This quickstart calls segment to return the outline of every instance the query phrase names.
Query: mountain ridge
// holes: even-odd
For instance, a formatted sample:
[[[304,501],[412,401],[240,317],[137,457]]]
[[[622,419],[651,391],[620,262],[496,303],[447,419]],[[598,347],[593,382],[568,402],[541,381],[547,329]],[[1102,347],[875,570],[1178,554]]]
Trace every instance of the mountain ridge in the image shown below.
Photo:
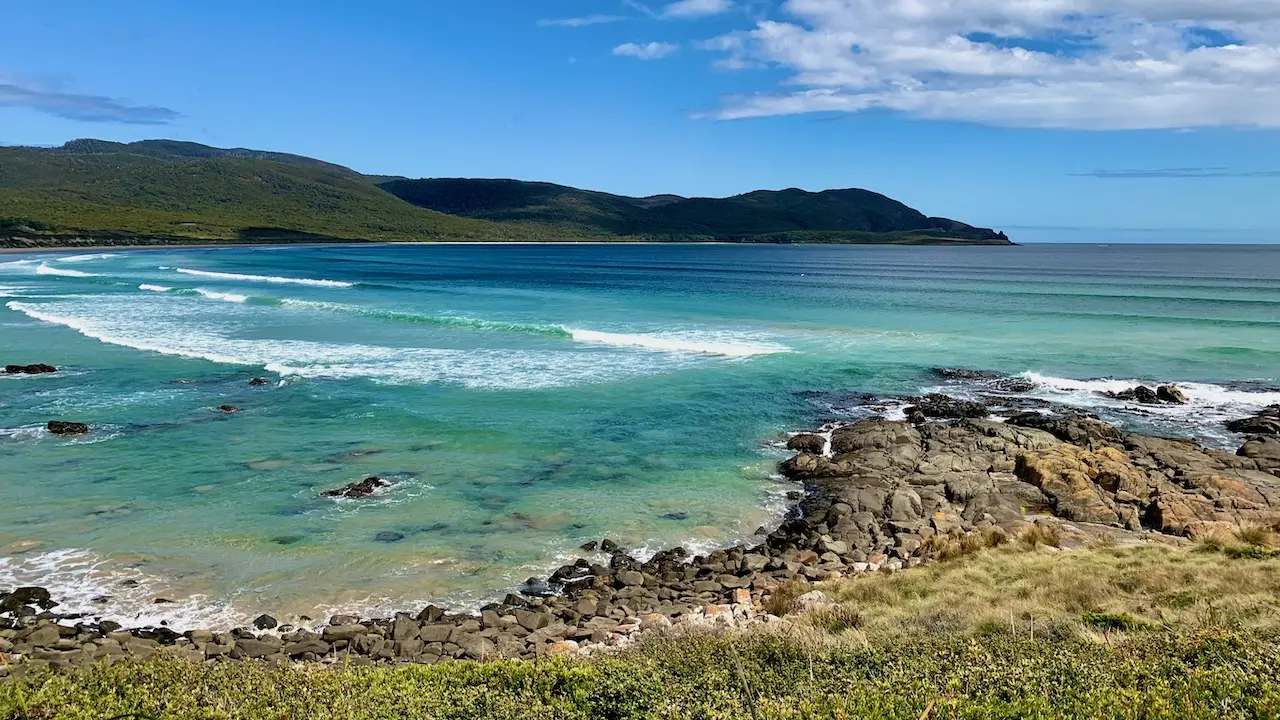
[[[220,148],[179,140],[147,140],[129,143],[79,138],[57,147],[0,147],[0,242],[49,243],[94,236],[155,241],[422,241],[680,241],[931,244],[1012,244],[1002,233],[943,218],[931,218],[891,198],[865,190],[759,190],[727,198],[690,198],[668,194],[636,198],[535,181],[453,178],[422,179],[366,174],[326,161],[294,154],[243,148]]]

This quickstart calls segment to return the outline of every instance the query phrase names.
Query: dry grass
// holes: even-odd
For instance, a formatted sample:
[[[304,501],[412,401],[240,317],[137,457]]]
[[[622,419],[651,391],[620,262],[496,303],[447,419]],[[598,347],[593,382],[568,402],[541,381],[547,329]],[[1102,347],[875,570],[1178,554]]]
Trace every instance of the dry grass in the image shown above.
[[[811,592],[814,588],[808,582],[796,577],[776,587],[763,601],[763,608],[767,613],[781,617],[791,613],[795,608],[795,599],[804,594]]]
[[[1032,549],[1042,546],[1057,548],[1062,547],[1063,541],[1060,525],[1038,522],[1021,533],[1018,538],[1021,543]]]
[[[940,561],[951,561],[987,549],[1004,545],[1009,539],[1007,534],[1000,528],[994,527],[968,533],[957,531],[944,535],[933,535],[926,539],[921,550],[923,556]]]
[[[952,562],[938,563],[898,573],[868,575],[821,586],[828,595],[840,602],[841,616],[859,619],[854,627],[841,627],[841,635],[864,644],[924,635],[1025,636],[1097,639],[1100,635],[1142,628],[1166,628],[1191,631],[1210,627],[1235,627],[1251,630],[1280,630],[1280,557],[1206,552],[1156,545],[1122,548],[1098,548],[1064,551],[1047,549],[1043,538],[1036,536],[1038,548],[1024,542],[983,550]],[[832,609],[813,614],[810,625],[820,629],[831,625]]]

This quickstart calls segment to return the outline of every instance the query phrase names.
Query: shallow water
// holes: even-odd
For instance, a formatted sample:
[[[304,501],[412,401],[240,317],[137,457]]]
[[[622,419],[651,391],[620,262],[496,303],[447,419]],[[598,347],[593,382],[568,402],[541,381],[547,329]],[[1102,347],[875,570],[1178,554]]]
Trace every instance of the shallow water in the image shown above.
[[[1280,399],[1280,247],[1184,246],[970,248],[679,246],[450,246],[211,249],[0,257],[0,362],[56,363],[58,375],[0,377],[0,588],[18,581],[51,584],[80,608],[128,620],[235,621],[264,610],[287,614],[402,609],[433,600],[464,606],[480,603],[556,566],[582,542],[608,535],[633,548],[706,547],[734,542],[780,516],[789,486],[771,477],[786,431],[863,411],[844,396],[854,392],[890,397],[940,387],[958,396],[980,392],[980,384],[943,384],[928,369],[954,365],[1023,375],[1037,384],[1028,396],[1085,407],[1136,429],[1189,436],[1227,448],[1240,443],[1220,425]],[[1141,409],[1099,397],[1098,390],[1131,388],[1138,380],[1183,382],[1190,406]],[[333,501],[318,493],[376,473],[395,484],[368,501]],[[40,428],[51,418],[90,422],[95,432],[82,438],[55,438]],[[244,409],[230,416],[214,411],[224,403]],[[161,594],[177,605],[152,605]]]

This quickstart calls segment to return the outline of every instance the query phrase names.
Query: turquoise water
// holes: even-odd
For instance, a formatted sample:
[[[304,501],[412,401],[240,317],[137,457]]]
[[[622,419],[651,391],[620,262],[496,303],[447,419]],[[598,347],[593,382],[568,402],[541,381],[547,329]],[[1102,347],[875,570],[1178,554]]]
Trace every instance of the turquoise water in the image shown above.
[[[53,585],[77,608],[135,620],[234,621],[264,611],[318,616],[331,610],[386,611],[442,600],[460,607],[481,603],[561,564],[582,542],[608,535],[632,548],[709,547],[731,543],[780,518],[789,486],[772,475],[786,431],[869,412],[840,393],[866,393],[893,414],[894,397],[940,386],[930,367],[988,368],[1035,381],[1029,397],[1088,407],[1127,426],[1235,446],[1220,424],[1280,399],[1280,246],[931,248],[851,247],[449,245],[206,249],[0,256],[0,363],[56,363],[56,376],[0,376],[0,587],[20,581]],[[1101,398],[1097,391],[1130,387],[1138,381],[1181,381],[1193,403],[1186,407],[1141,410]],[[394,486],[364,501],[333,501],[318,493],[370,475],[386,477]],[[57,438],[40,429],[52,419],[89,422],[95,431],[83,438]],[[960,384],[946,390],[963,396],[981,389]],[[243,408],[233,416],[215,412],[224,403]]]

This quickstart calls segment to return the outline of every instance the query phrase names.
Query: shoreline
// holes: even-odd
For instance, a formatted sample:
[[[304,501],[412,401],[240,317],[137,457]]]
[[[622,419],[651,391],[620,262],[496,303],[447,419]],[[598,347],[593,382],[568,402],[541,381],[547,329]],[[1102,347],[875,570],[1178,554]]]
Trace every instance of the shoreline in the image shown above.
[[[969,417],[963,405],[921,404],[914,422],[868,419],[792,436],[787,445],[795,454],[778,467],[784,477],[803,484],[806,492],[779,527],[758,539],[691,558],[680,548],[669,548],[642,562],[608,539],[583,546],[581,557],[473,614],[453,614],[435,606],[376,620],[338,615],[315,627],[283,627],[265,614],[249,628],[176,632],[164,626],[126,630],[117,623],[58,617],[55,598],[39,587],[0,596],[0,650],[30,668],[76,666],[150,657],[157,652],[203,662],[262,659],[272,662],[412,663],[591,654],[675,627],[727,628],[774,622],[773,596],[806,594],[821,582],[876,572],[893,572],[932,562],[966,537],[1013,537],[1037,528],[1077,542],[1182,543],[1233,528],[1280,523],[1280,495],[1265,478],[1280,478],[1280,437],[1268,420],[1280,407],[1263,410],[1250,427],[1256,430],[1235,455],[1190,442],[1125,433],[1102,421],[1059,407],[1054,415],[1024,413],[1003,421]]]
[[[513,241],[490,240],[396,241],[344,240],[329,241],[266,242],[238,241],[204,241],[125,245],[45,245],[26,247],[0,246],[0,255],[36,253],[83,252],[127,252],[143,250],[204,249],[257,247],[273,249],[295,247],[375,247],[398,246],[548,246],[574,245],[605,246],[723,246],[770,247],[903,247],[912,248],[935,247],[964,247],[969,248],[992,247],[1021,247],[1019,243],[988,243],[964,241],[913,244],[897,243],[760,243],[723,241],[679,242],[611,240]]]

